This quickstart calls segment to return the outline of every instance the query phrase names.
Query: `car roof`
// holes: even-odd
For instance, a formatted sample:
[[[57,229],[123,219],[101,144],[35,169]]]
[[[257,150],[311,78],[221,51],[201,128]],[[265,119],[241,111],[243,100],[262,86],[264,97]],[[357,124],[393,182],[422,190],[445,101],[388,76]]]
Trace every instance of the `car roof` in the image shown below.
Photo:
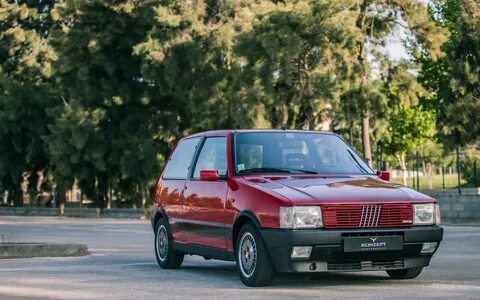
[[[223,130],[214,130],[195,133],[187,136],[184,138],[189,138],[205,136],[225,136],[231,133],[242,133],[263,132],[267,132],[276,133],[280,132],[303,133],[314,133],[327,134],[336,135],[335,133],[328,131],[301,130],[297,129],[227,129]]]

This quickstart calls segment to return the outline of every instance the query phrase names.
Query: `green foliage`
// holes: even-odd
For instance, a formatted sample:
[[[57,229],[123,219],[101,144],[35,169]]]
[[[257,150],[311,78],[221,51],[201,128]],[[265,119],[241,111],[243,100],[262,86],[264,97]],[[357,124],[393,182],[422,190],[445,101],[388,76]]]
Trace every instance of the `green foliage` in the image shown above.
[[[340,93],[345,86],[346,81],[355,72],[352,54],[355,55],[358,35],[353,14],[348,8],[352,5],[351,1],[295,1],[286,3],[280,2],[265,14],[257,14],[252,30],[239,35],[235,50],[240,55],[246,58],[241,71],[249,74],[250,79],[248,83],[253,86],[258,86],[260,92],[257,96],[266,109],[267,115],[274,127],[284,123],[291,128],[315,128],[326,116],[322,113],[338,103]]]
[[[432,138],[434,134],[433,127],[434,129],[434,114],[429,111],[423,111],[415,107],[406,107],[402,106],[398,108],[397,112],[391,115],[389,119],[388,131],[389,135],[389,139],[386,145],[387,151],[392,154],[395,155],[408,152],[411,149],[425,141]]]
[[[49,9],[56,1],[10,1],[0,0],[0,158],[0,186],[19,195],[22,173],[34,174],[38,171],[48,168],[50,156],[42,137],[48,133],[47,125],[53,121],[46,113],[45,109],[55,104],[57,98],[46,85],[52,73],[51,63],[56,54],[47,42],[51,20],[49,16]]]
[[[450,30],[452,34],[443,49],[447,56],[436,62],[426,55],[422,58],[423,66],[421,74],[422,83],[431,91],[438,111],[437,126],[440,138],[450,147],[458,145],[465,145],[476,142],[480,133],[480,126],[478,121],[480,116],[480,4],[473,0],[450,0],[432,9],[432,14],[438,24]]]
[[[2,71],[10,77],[23,82],[42,83],[52,75],[51,61],[55,58],[55,53],[47,41],[48,36],[52,25],[52,20],[49,14],[51,7],[57,2],[53,0],[41,1],[28,1],[24,0],[16,1],[12,1],[0,0],[0,64]]]
[[[478,187],[480,184],[480,156],[477,152],[473,151],[469,151],[465,153],[463,158],[460,162],[460,169],[462,177],[466,180],[466,185],[473,187]],[[476,169],[474,168],[476,164]],[[475,174],[476,171],[476,176]],[[475,181],[476,178],[476,183]]]
[[[434,111],[423,108],[420,101],[425,98],[427,94],[426,90],[418,83],[410,64],[403,63],[389,68],[386,78],[386,85],[385,83],[386,94],[389,99],[390,111],[388,118],[387,137],[387,142],[383,145],[388,154],[398,157],[402,160],[407,152],[418,147],[427,141],[433,139],[435,132],[434,127],[435,119],[435,115]]]
[[[135,54],[142,59],[142,76],[149,83],[152,105],[158,105],[162,120],[161,129],[163,138],[170,141],[188,133],[207,129],[247,127],[251,126],[258,113],[258,106],[252,100],[256,92],[245,86],[245,76],[239,72],[239,62],[232,52],[233,39],[241,32],[241,25],[231,16],[236,13],[236,1],[227,1],[222,5],[214,0],[209,4],[201,2],[169,1],[169,5],[159,5],[154,8],[154,26],[148,33],[147,39],[135,47]],[[212,7],[218,8],[212,11]]]
[[[61,88],[58,92],[64,99],[68,99],[63,105],[49,111],[56,120],[47,139],[56,174],[66,182],[72,183],[74,178],[78,179],[81,187],[90,198],[99,199],[100,206],[110,186],[124,193],[133,192],[139,186],[145,189],[145,185],[158,168],[156,161],[157,152],[165,152],[156,127],[157,113],[158,106],[150,105],[154,99],[150,97],[151,86],[141,76],[141,60],[133,54],[135,46],[144,40],[153,23],[153,2],[145,1],[98,1],[79,2],[69,1],[56,5],[52,12],[58,24],[52,34],[52,42],[58,54],[58,60],[54,63],[56,84]]]
[[[363,129],[374,142],[385,141],[384,146],[391,156],[404,156],[414,148],[423,151],[431,151],[432,145],[421,148],[420,144],[433,139],[435,117],[440,136],[450,145],[478,141],[479,127],[479,4],[473,0],[429,1],[430,12],[424,1],[308,0],[263,1],[255,0],[109,0],[63,1],[0,0],[0,186],[18,190],[22,172],[32,173],[38,170],[48,171],[61,191],[77,180],[83,192],[102,206],[111,188],[126,198],[144,196],[174,143],[184,135],[203,130],[247,127],[279,127],[320,129],[325,121],[357,146],[362,145],[359,127],[366,118],[370,123]],[[394,63],[380,49],[399,28],[407,35],[405,42],[409,52],[419,61]],[[417,79],[419,64],[423,67]]]

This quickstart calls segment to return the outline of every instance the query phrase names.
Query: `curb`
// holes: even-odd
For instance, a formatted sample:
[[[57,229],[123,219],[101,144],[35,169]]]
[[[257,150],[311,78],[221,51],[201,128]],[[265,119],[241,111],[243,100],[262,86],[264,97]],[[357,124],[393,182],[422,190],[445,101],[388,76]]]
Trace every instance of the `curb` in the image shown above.
[[[65,207],[63,216],[66,217],[93,218],[99,218],[132,219],[145,219],[148,210],[142,209],[113,208],[104,210],[102,215],[99,216],[96,208],[92,208]],[[19,207],[4,207],[0,206],[0,216],[60,216],[60,212],[58,208],[51,208],[31,206]]]
[[[83,244],[60,244],[38,243],[0,243],[0,259],[5,258],[18,258],[41,257],[61,257],[80,256],[84,256],[89,254],[87,245]]]

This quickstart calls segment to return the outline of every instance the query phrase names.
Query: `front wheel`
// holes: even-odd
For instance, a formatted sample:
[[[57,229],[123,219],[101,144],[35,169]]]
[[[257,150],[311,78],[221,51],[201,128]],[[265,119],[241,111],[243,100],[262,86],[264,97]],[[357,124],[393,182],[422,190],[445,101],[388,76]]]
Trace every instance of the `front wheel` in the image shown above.
[[[261,236],[253,224],[247,223],[242,228],[239,234],[239,237],[236,244],[236,261],[241,281],[247,286],[254,287],[264,286],[268,285],[275,275],[275,271]]]
[[[158,221],[156,225],[155,236],[155,251],[157,262],[162,269],[175,269],[180,267],[183,261],[184,257],[183,253],[176,252],[173,248],[172,241],[173,241],[166,222],[163,218]]]
[[[386,271],[389,276],[393,279],[411,279],[415,278],[419,276],[423,269],[423,267],[418,267],[414,268],[405,269],[397,270],[392,270]]]

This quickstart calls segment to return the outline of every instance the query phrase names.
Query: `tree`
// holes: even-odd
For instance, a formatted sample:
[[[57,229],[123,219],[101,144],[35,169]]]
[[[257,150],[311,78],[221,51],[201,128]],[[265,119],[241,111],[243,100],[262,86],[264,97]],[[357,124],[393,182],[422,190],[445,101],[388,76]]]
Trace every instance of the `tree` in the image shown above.
[[[243,18],[243,13],[251,10],[235,1],[166,1],[165,3],[154,8],[155,19],[153,27],[146,40],[135,47],[135,54],[142,59],[142,76],[149,84],[152,104],[160,106],[163,121],[161,125],[163,139],[172,143],[187,133],[209,129],[250,127],[260,112],[254,102],[254,90],[246,87],[246,76],[239,71],[239,61],[233,52],[234,38],[248,25]]]
[[[354,71],[351,52],[355,52],[358,43],[355,22],[351,11],[347,9],[351,5],[350,1],[279,1],[271,9],[263,13],[258,13],[253,21],[252,29],[239,35],[235,49],[237,54],[246,58],[241,70],[250,76],[249,85],[259,88],[258,100],[265,106],[267,115],[273,126],[285,125],[290,128],[315,129],[320,122],[326,118],[325,114],[337,104],[344,84]]]
[[[95,1],[68,1],[57,4],[52,11],[52,15],[58,24],[52,34],[52,44],[58,53],[58,58],[54,65],[55,79],[64,103],[55,109],[50,110],[50,114],[56,118],[55,125],[51,127],[52,134],[47,138],[56,175],[69,184],[77,177],[81,188],[89,198],[94,200],[97,207],[102,208],[109,202],[109,189],[113,187],[120,192],[139,195],[146,202],[148,181],[153,179],[158,166],[157,153],[162,151],[164,145],[160,139],[158,128],[152,126],[152,122],[159,117],[158,107],[151,104],[149,83],[143,79],[141,72],[141,60],[133,55],[134,47],[145,39],[148,31],[152,28],[153,6],[157,1]]]
[[[0,151],[2,159],[0,163],[0,186],[10,191],[10,195],[15,195],[16,205],[22,205],[22,192],[20,186],[23,180],[22,174],[26,172],[31,189],[36,190],[37,184],[36,175],[38,171],[44,171],[49,168],[49,154],[42,137],[48,133],[48,126],[53,120],[46,114],[45,109],[56,104],[58,99],[50,89],[49,84],[51,77],[51,64],[55,56],[55,52],[48,43],[49,34],[52,23],[49,13],[55,1],[10,1],[0,0],[0,7]]]
[[[375,50],[374,47],[385,43],[385,39],[392,32],[400,27],[410,33],[410,38],[407,42],[411,52],[415,55],[422,51],[426,51],[433,60],[438,59],[442,54],[440,47],[447,40],[447,31],[435,24],[430,18],[426,6],[423,1],[406,0],[384,1],[363,0],[358,2],[354,9],[357,14],[357,20],[356,24],[361,34],[358,44],[358,50],[357,55],[359,67],[359,99],[364,99],[367,101],[358,101],[359,108],[361,112],[362,143],[364,159],[371,164],[372,158],[370,140],[370,119],[372,106],[365,94],[371,77],[368,66],[368,56],[370,51]]]
[[[23,205],[21,186],[22,180],[22,173],[27,172],[32,177],[30,181],[30,186],[36,186],[35,174],[39,171],[44,170],[49,166],[49,157],[47,149],[41,137],[48,133],[47,124],[53,121],[46,115],[45,107],[50,106],[52,97],[47,90],[27,84],[23,84],[11,79],[0,72],[0,155],[2,158],[0,161],[0,174],[1,186],[5,189],[9,190],[10,194],[15,196],[15,205]]]
[[[438,5],[432,11],[432,16],[438,24],[450,30],[451,34],[450,38],[443,48],[447,55],[438,61],[433,60],[428,54],[423,55],[421,61],[423,65],[421,76],[422,82],[432,94],[436,109],[438,110],[437,125],[439,137],[445,144],[447,148],[451,148],[477,142],[480,131],[480,126],[477,121],[480,117],[480,12],[480,5],[478,1],[462,0],[450,0]]]
[[[427,94],[426,90],[419,84],[410,64],[403,63],[396,66],[391,67],[385,80],[385,84],[386,94],[389,99],[390,111],[388,121],[388,138],[384,144],[384,148],[388,154],[396,157],[403,172],[403,185],[407,184],[407,176],[406,172],[407,168],[405,159],[408,152],[422,144],[426,141],[433,139],[435,133],[434,129],[435,113],[422,107],[422,100],[424,100]]]

